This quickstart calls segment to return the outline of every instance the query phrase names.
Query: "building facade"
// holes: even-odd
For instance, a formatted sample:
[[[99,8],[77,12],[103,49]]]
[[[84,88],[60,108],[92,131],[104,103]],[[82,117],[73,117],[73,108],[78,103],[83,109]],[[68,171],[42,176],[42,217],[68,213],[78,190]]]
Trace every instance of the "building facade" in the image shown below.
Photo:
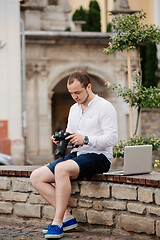
[[[24,156],[24,141],[22,129],[22,109],[21,86],[21,62],[20,39],[20,23],[19,0],[1,0],[0,3],[0,60],[0,153],[4,153],[13,155],[16,160],[17,164],[23,164]]]
[[[22,1],[20,8],[21,18],[25,24],[26,82],[26,135],[25,140],[23,134],[23,116],[21,88],[22,86],[20,74],[20,44],[19,13],[15,11],[17,18],[17,28],[11,24],[11,28],[17,31],[17,45],[12,46],[11,55],[4,58],[4,51],[8,52],[7,48],[0,48],[0,54],[1,64],[5,65],[6,82],[6,86],[1,83],[0,88],[4,101],[3,104],[0,100],[1,107],[0,120],[8,120],[8,133],[7,137],[10,143],[10,152],[16,164],[44,164],[50,161],[54,158],[54,148],[52,143],[50,137],[54,132],[66,127],[68,113],[73,101],[67,91],[66,84],[68,76],[75,70],[86,70],[91,76],[93,84],[93,90],[101,96],[109,100],[117,109],[119,130],[119,139],[127,139],[129,136],[129,116],[128,107],[124,104],[122,99],[117,97],[116,93],[108,90],[105,84],[107,81],[111,83],[119,82],[123,85],[127,85],[127,60],[126,53],[116,53],[112,55],[104,55],[103,48],[107,47],[110,35],[107,33],[93,33],[77,32],[74,24],[71,20],[71,9],[72,1],[62,0],[29,0],[27,1]],[[132,52],[132,72],[138,70],[138,62],[139,58],[136,52]],[[12,60],[12,65],[4,64],[4,59],[8,59]],[[1,45],[2,47],[6,34],[4,31]],[[25,151],[27,151],[27,158],[25,158]],[[69,27],[72,31],[66,31]],[[137,118],[135,112],[133,117]],[[7,38],[8,41],[14,38]],[[4,5],[0,9],[5,9]],[[0,74],[4,74],[1,69]],[[5,87],[5,91],[1,90]],[[9,72],[9,79],[7,73]]]
[[[129,135],[128,128],[128,110],[121,99],[117,98],[115,93],[109,91],[105,85],[107,81],[112,82],[120,82],[125,86],[127,82],[127,66],[126,53],[119,53],[108,56],[103,53],[103,49],[107,46],[109,39],[109,33],[93,33],[75,32],[74,25],[71,32],[64,31],[67,25],[63,29],[59,28],[60,31],[55,30],[53,26],[49,23],[51,19],[45,22],[44,28],[44,13],[49,10],[51,15],[54,16],[54,12],[60,10],[62,15],[64,8],[57,2],[49,6],[47,1],[40,9],[39,3],[32,1],[29,3],[27,2],[21,6],[21,15],[26,25],[26,75],[27,93],[26,97],[27,103],[27,138],[28,158],[32,163],[37,164],[46,163],[52,159],[54,150],[50,137],[54,132],[66,127],[68,113],[70,107],[73,103],[71,96],[67,93],[66,82],[69,75],[76,70],[85,70],[91,75],[93,83],[93,90],[113,103],[118,112],[119,126],[119,138],[127,139]],[[133,70],[136,70],[138,65],[138,57],[135,51],[133,54],[133,63],[132,61]],[[38,16],[38,21],[31,20],[31,15]],[[34,28],[29,26],[32,21],[34,22]],[[72,25],[68,20],[68,26]]]

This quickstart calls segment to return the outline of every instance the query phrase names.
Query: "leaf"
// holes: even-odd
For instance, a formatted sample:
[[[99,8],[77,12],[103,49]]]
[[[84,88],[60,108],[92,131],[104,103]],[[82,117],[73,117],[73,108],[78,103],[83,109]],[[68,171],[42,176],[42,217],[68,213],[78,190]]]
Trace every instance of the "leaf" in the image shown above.
[[[143,24],[142,22],[146,17],[146,13],[143,12],[143,10],[130,15],[128,14],[121,14],[112,18],[112,22],[111,23],[113,31],[116,35],[111,34],[111,40],[107,48],[104,49],[104,53],[108,54],[112,54],[116,51],[123,51],[129,47],[130,50],[134,50],[136,48],[141,44],[150,41],[150,42],[159,43],[160,41],[160,29],[158,26],[152,25]]]

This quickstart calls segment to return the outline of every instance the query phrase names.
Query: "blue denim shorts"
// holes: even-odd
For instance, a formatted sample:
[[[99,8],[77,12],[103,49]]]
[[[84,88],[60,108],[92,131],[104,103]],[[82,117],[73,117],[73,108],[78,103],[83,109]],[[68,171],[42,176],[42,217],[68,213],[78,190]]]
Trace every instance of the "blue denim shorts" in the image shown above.
[[[75,161],[78,165],[80,169],[79,175],[77,179],[81,179],[87,177],[91,177],[96,174],[99,174],[104,172],[108,172],[110,167],[110,162],[105,155],[101,154],[92,153],[82,154],[78,156],[77,157],[77,152],[72,152],[64,157],[64,159],[60,158],[48,164],[47,166],[51,171],[54,175],[54,170],[56,165],[61,162],[69,160],[69,159]]]

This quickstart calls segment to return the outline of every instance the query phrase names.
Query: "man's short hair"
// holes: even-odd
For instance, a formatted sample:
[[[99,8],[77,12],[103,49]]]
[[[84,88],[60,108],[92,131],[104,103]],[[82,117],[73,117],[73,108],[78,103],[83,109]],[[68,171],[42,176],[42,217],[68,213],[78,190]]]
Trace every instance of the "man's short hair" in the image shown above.
[[[69,79],[68,77],[68,82],[67,82],[70,86],[75,80],[75,79],[79,81],[85,89],[91,81],[90,77],[87,72],[79,71],[77,71],[70,75]]]

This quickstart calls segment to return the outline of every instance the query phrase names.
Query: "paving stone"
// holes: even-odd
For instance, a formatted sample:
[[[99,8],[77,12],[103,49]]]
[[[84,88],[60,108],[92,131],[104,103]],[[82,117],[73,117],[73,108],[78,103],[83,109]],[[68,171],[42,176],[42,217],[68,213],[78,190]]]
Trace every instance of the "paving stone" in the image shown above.
[[[78,203],[79,206],[81,207],[88,208],[92,207],[92,201],[91,200],[81,199],[80,199]]]
[[[155,203],[158,205],[160,205],[160,189],[156,189],[155,192]]]
[[[89,210],[87,211],[88,223],[93,224],[100,224],[108,226],[112,226],[114,222],[113,221],[114,213],[110,211],[105,212],[101,212],[101,214],[98,213],[100,212],[93,210]]]
[[[28,202],[32,204],[47,204],[47,203],[40,195],[34,194],[30,194],[29,199],[29,201]]]
[[[128,203],[127,206],[128,211],[131,212],[141,214],[145,214],[146,210],[146,206],[142,204],[136,203]]]
[[[111,201],[107,200],[109,201],[104,201],[103,204],[104,208],[108,209],[119,210],[126,210],[126,202],[122,201]]]
[[[3,201],[9,201],[22,202],[26,202],[29,195],[28,193],[13,192],[7,191],[9,192],[3,192],[1,193],[1,197]]]
[[[149,234],[155,234],[154,223],[155,225],[154,220],[147,218],[134,216],[122,215],[119,218],[119,223],[121,228],[125,229],[126,231],[130,231],[138,233],[144,233],[142,232]]]
[[[35,191],[31,184],[29,179],[25,178],[26,179],[22,178],[18,178],[20,179],[13,179],[12,182],[13,187],[13,191],[18,192],[35,192]]]
[[[26,204],[18,203],[16,204],[15,205],[14,210],[16,215],[22,217],[27,217],[40,218],[41,216],[41,207],[36,205]]]
[[[150,207],[147,207],[147,211],[149,214],[153,214],[159,216],[160,216],[160,207],[154,206],[156,207],[152,206],[148,206]]]
[[[87,222],[87,213],[86,209],[80,208],[82,209],[74,209],[73,208],[72,213],[78,222],[85,222],[83,223]]]
[[[0,240],[44,240],[45,238],[42,232],[42,230],[41,228],[37,228],[33,226],[29,226],[7,225],[0,225]],[[61,239],[64,240],[71,240],[75,239],[84,240],[128,240],[127,238],[123,238],[115,237],[107,235],[101,234],[97,234],[80,230],[81,229],[78,229],[71,232],[65,233],[63,238]]]
[[[81,185],[81,190],[80,194],[81,196],[85,196],[97,198],[109,198],[110,196],[110,186],[108,184],[104,183],[83,183],[82,187]]]
[[[137,198],[137,187],[133,186],[125,186],[116,184],[112,186],[112,197],[116,197],[114,198],[119,199],[136,200]]]
[[[48,219],[52,219],[53,220],[55,213],[55,211],[53,207],[51,206],[44,206],[42,210],[42,213],[44,217]]]
[[[7,214],[12,213],[13,209],[13,207],[12,203],[6,202],[0,202],[0,213],[2,213]]]
[[[156,225],[156,234],[159,238],[160,236],[160,220],[157,220]]]
[[[11,180],[6,177],[0,177],[0,190],[9,190],[11,186]]]
[[[149,203],[153,202],[153,197],[154,189],[150,188],[146,188],[146,189],[142,187],[139,187],[138,190],[138,200],[145,203]]]
[[[68,206],[71,207],[77,207],[78,203],[78,199],[74,198],[71,197],[69,200]]]

